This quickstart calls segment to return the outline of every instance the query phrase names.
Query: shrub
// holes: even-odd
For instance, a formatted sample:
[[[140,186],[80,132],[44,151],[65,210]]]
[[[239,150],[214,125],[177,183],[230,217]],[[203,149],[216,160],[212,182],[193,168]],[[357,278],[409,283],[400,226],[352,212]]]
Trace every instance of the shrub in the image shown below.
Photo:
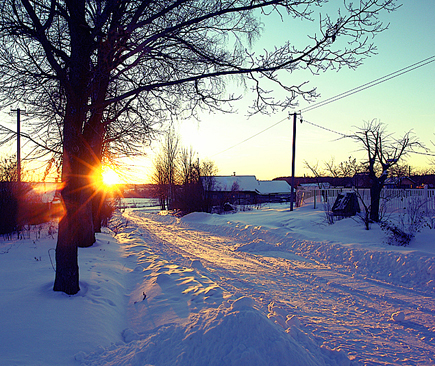
[[[11,182],[0,182],[0,235],[10,234],[18,230],[18,200],[16,196],[15,188],[16,184]]]
[[[325,216],[325,220],[328,225],[333,225],[335,221],[334,218],[334,214],[332,211],[332,206],[329,200],[323,203],[323,209]]]
[[[18,230],[18,213],[17,182],[17,167],[16,160],[13,156],[9,158],[1,158],[0,161],[0,234],[3,235],[10,234]]]
[[[100,210],[100,214],[101,226],[104,227],[108,227],[108,224],[113,215],[114,212],[116,208],[116,200],[106,200],[103,204]]]
[[[406,212],[400,216],[400,219],[402,227],[407,227],[409,232],[412,233],[418,232],[426,225],[429,218],[429,214],[426,210],[427,203],[426,200],[419,197],[408,197],[405,208]]]
[[[408,233],[403,230],[396,225],[388,222],[381,222],[380,225],[381,229],[387,234],[387,242],[389,245],[400,246],[407,246],[415,235],[412,233]]]

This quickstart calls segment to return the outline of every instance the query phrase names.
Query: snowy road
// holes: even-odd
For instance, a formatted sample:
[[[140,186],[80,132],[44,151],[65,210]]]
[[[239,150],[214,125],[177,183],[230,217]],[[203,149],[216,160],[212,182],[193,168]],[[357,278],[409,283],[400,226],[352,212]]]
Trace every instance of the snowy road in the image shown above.
[[[305,331],[312,334],[318,344],[345,351],[354,365],[435,365],[435,304],[433,294],[418,289],[408,288],[393,282],[379,281],[334,263],[327,263],[302,257],[289,250],[266,251],[262,250],[255,251],[252,244],[260,241],[253,230],[250,240],[241,227],[239,236],[236,227],[230,236],[223,231],[221,235],[210,225],[181,222],[173,218],[157,221],[139,212],[127,212],[123,214],[136,228],[141,238],[149,247],[154,255],[182,268],[197,268],[226,292],[239,297],[244,295],[252,297],[264,313],[268,315],[272,301],[276,309],[282,309],[283,314],[295,314]],[[406,318],[401,322],[391,320],[391,314],[402,310]],[[138,255],[137,247],[128,249]],[[246,246],[250,248],[249,252],[245,251]],[[276,322],[283,321],[277,317]]]

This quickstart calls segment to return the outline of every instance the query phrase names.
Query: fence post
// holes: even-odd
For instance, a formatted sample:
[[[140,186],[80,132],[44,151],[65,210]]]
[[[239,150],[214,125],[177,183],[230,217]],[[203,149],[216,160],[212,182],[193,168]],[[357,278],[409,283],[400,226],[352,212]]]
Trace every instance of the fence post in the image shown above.
[[[428,186],[426,183],[424,186],[424,194],[425,208],[425,212],[427,215],[428,211],[428,203],[429,197],[428,190]]]

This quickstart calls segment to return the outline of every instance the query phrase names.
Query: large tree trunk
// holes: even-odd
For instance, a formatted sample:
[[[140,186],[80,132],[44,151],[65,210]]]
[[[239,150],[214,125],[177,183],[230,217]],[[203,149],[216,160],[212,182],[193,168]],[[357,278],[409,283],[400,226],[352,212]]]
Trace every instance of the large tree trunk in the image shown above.
[[[86,15],[84,1],[66,1],[70,17],[69,30],[71,38],[70,58],[64,86],[67,97],[63,129],[63,164],[62,181],[64,185],[62,192],[62,197],[65,208],[65,216],[60,220],[56,253],[56,276],[54,286],[54,291],[62,291],[68,294],[74,294],[79,291],[78,248],[92,245],[95,241],[92,216],[92,196],[93,192],[90,173],[93,162],[91,158],[92,152],[84,134],[84,129],[89,111],[88,107],[90,95],[91,72],[90,67],[91,55],[93,51],[93,36],[86,24]]]
[[[87,160],[90,165],[89,175],[95,177],[97,171],[101,173],[104,141],[106,133],[107,125],[103,120],[103,110],[101,107],[104,103],[109,82],[109,78],[110,72],[100,72],[96,74],[100,75],[98,85],[98,89],[94,91],[93,98],[93,102],[97,107],[92,110],[90,118],[84,129],[84,137],[88,144],[87,146],[89,155]],[[103,215],[102,212],[105,207],[106,193],[94,185],[90,183],[91,195],[92,219],[95,232],[101,232],[101,228]],[[99,57],[103,59],[109,55],[100,50]],[[107,63],[100,58],[99,65],[103,67]]]
[[[93,170],[91,163],[89,148],[86,141],[79,134],[79,157],[74,157],[74,161],[72,165],[75,169],[71,173],[75,178],[70,180],[74,185],[74,198],[73,196],[74,213],[77,217],[77,221],[80,226],[77,233],[78,237],[78,247],[90,247],[96,242],[93,220],[92,199],[95,191],[93,179]]]
[[[78,256],[78,247],[91,246],[95,241],[92,218],[92,203],[90,199],[89,178],[89,165],[87,161],[87,148],[81,133],[81,128],[83,117],[73,108],[67,110],[64,122],[64,143],[62,180],[63,186],[61,194],[66,213],[59,223],[58,239],[56,249],[56,275],[53,291],[61,291],[71,295],[75,294],[80,290],[79,283]]]
[[[92,196],[91,200],[93,228],[95,232],[101,232],[102,218],[103,217],[102,212],[105,207],[106,196],[106,192],[102,191],[99,187],[95,188],[92,184]],[[92,156],[90,160],[93,162],[93,166],[94,172],[91,174],[95,176],[95,172],[101,172],[102,150],[102,145],[103,133],[101,130],[100,134],[92,136],[94,140],[91,147],[92,149]],[[96,122],[100,125],[102,123]]]
[[[89,198],[89,192],[86,188],[88,180],[83,175],[83,169],[81,169],[81,160],[76,154],[69,154],[64,152],[64,161],[63,182],[65,186],[62,190],[62,197],[65,208],[65,214],[59,224],[58,239],[56,249],[56,276],[54,286],[54,291],[62,291],[71,295],[76,293],[80,290],[79,285],[78,258],[78,247],[87,247],[92,245],[95,241],[95,233],[93,228],[92,211],[92,202]]]
[[[371,187],[370,188],[371,203],[370,212],[370,219],[375,222],[379,222],[380,218],[379,218],[380,196],[382,188],[382,185],[377,182],[373,182]]]
[[[79,284],[78,249],[78,231],[77,229],[79,226],[77,222],[78,217],[72,213],[71,207],[66,210],[66,214],[61,220],[59,224],[58,239],[56,249],[56,275],[53,290],[65,292],[66,294],[73,295],[77,293],[80,289]]]
[[[84,189],[82,186],[82,191],[80,197],[80,207],[78,208],[78,212],[81,229],[79,232],[80,237],[78,243],[79,247],[89,247],[93,245],[96,241],[94,224],[93,215],[93,211],[92,198],[93,190],[88,188]]]
[[[80,202],[79,183],[79,179],[71,174],[72,168],[65,160],[69,160],[67,154],[64,153],[64,157],[63,180],[64,186],[62,190],[62,197],[65,208],[65,214],[59,223],[58,237],[56,249],[56,274],[53,291],[61,291],[71,295],[75,294],[80,290],[79,283],[78,254],[78,249],[81,239],[81,231],[82,229],[80,224],[81,218],[79,214]]]
[[[103,192],[97,191],[99,192],[95,192],[95,194],[92,200],[92,208],[93,220],[94,230],[97,234],[101,232],[102,220],[102,214],[101,216],[104,200],[104,196]]]

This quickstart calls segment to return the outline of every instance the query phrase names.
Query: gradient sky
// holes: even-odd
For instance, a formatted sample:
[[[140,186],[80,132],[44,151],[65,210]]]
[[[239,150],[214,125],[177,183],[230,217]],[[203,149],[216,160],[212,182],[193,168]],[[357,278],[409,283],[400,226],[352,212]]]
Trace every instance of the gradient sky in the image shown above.
[[[246,142],[239,144],[244,140],[288,117],[293,111],[284,111],[271,116],[257,116],[246,119],[246,108],[249,98],[249,93],[239,107],[239,113],[231,115],[203,115],[200,121],[180,121],[178,128],[184,146],[192,146],[201,158],[209,158],[215,162],[221,174],[256,175],[258,179],[272,179],[279,176],[291,176],[292,120],[287,120]],[[302,114],[302,118],[313,123],[338,132],[349,134],[365,122],[377,118],[387,126],[387,130],[397,137],[412,129],[417,137],[427,146],[435,150],[430,141],[435,141],[435,61],[424,66],[368,89],[324,106]],[[398,11],[381,17],[385,22],[390,24],[389,29],[375,37],[374,41],[378,49],[378,54],[365,60],[362,66],[354,70],[329,71],[316,77],[308,73],[292,76],[298,81],[306,78],[321,95],[317,103],[435,55],[435,0],[407,1]],[[347,160],[350,155],[361,161],[366,157],[354,140],[339,139],[339,135],[306,123],[297,123],[296,165],[296,175],[307,173],[303,161],[322,164],[334,157],[336,162]],[[297,20],[287,24],[274,23],[266,29],[267,37],[263,41],[270,44],[280,44],[279,35],[298,33],[300,38],[305,39],[307,32],[297,28],[304,24]],[[412,166],[423,167],[430,163],[429,157],[412,154],[406,162]],[[300,110],[310,105],[302,100]]]
[[[435,151],[435,146],[430,142],[435,140],[435,61],[427,65],[345,98],[302,114],[303,119],[326,128],[322,129],[307,123],[297,123],[296,166],[296,176],[308,173],[303,161],[321,165],[332,158],[337,162],[347,160],[350,155],[363,162],[365,155],[352,139],[340,139],[340,135],[324,129],[350,134],[367,121],[377,118],[387,126],[387,130],[397,137],[412,129],[421,142]],[[280,112],[270,116],[258,115],[247,119],[246,112],[252,97],[248,91],[242,102],[235,105],[239,112],[229,115],[201,115],[200,120],[179,120],[175,126],[185,147],[192,147],[201,159],[207,158],[215,162],[219,175],[253,175],[262,180],[291,175],[292,120],[288,118],[290,113],[307,108],[310,104],[301,100],[298,109]],[[416,0],[405,2],[401,8],[390,14],[385,14],[380,18],[386,23],[390,23],[389,29],[374,38],[379,53],[369,58],[356,70],[343,69],[337,72],[333,70],[315,76],[308,72],[298,72],[290,76],[290,82],[309,81],[310,87],[316,87],[321,96],[315,104],[435,55],[435,0]],[[296,20],[282,23],[275,17],[266,23],[263,37],[255,46],[261,50],[262,46],[280,45],[287,39],[298,44],[306,44],[308,27],[317,26]],[[153,153],[158,149],[158,141],[146,150],[148,156],[126,162],[135,173],[124,176],[127,181],[138,183],[148,182],[152,166]],[[430,157],[413,154],[408,157],[407,163],[416,167],[429,166]],[[12,128],[17,117],[3,113],[2,122]],[[247,139],[274,124],[278,125],[243,143]]]

